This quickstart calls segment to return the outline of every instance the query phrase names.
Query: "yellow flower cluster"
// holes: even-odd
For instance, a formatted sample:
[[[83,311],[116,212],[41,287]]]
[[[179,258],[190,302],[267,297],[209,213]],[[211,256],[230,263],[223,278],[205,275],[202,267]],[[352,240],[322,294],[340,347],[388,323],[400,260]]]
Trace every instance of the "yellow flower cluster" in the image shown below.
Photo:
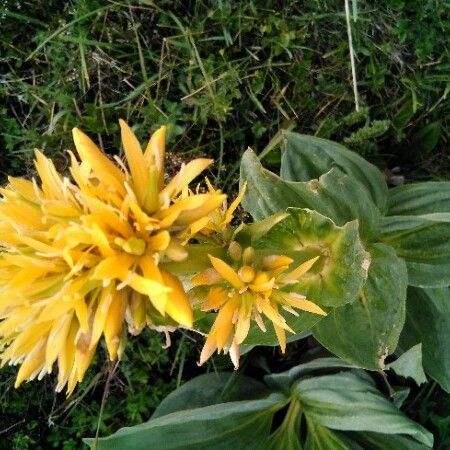
[[[222,205],[226,197],[219,191],[192,194],[187,185],[213,162],[207,159],[196,159],[183,166],[177,175],[165,185],[164,177],[165,127],[160,128],[151,137],[144,151],[128,125],[121,120],[120,124],[126,166],[119,159],[115,165],[81,130],[73,129],[73,136],[78,158],[71,153],[70,179],[59,174],[51,161],[38,151],[35,162],[39,180],[9,178],[9,184],[1,190],[0,215],[0,347],[2,363],[21,364],[15,385],[51,372],[54,365],[58,367],[57,392],[67,385],[69,394],[83,377],[103,334],[111,361],[120,356],[126,335],[125,322],[130,333],[137,335],[147,323],[150,309],[186,327],[191,327],[193,319],[191,306],[179,279],[160,266],[165,261],[179,261],[186,258],[185,237],[193,225]]]
[[[173,272],[175,265],[189,273],[191,240],[217,248],[222,255],[228,247],[229,262],[209,254],[210,267],[192,278],[193,286],[206,286],[208,293],[201,305],[203,311],[219,311],[200,356],[200,363],[204,363],[215,351],[229,351],[236,367],[239,360],[239,347],[245,340],[252,320],[265,332],[265,319],[271,320],[283,352],[286,345],[285,330],[291,331],[279,309],[295,314],[297,309],[317,314],[326,314],[322,309],[302,296],[289,292],[288,288],[313,266],[317,258],[310,259],[292,270],[292,259],[282,255],[260,256],[250,247],[243,249],[233,238],[232,217],[245,192],[245,186],[227,209],[225,195],[206,180],[207,191],[189,189],[189,184],[213,162],[208,159],[196,159],[184,165],[171,180],[165,180],[165,126],[155,131],[144,150],[125,121],[120,121],[121,133],[125,161],[109,158],[79,129],[72,130],[76,153],[70,153],[70,177],[59,174],[52,162],[37,150],[35,164],[38,178],[30,180],[10,177],[7,185],[0,192],[0,364],[20,365],[16,381],[16,388],[25,380],[39,379],[57,367],[57,392],[66,388],[69,395],[83,377],[103,336],[110,360],[120,358],[128,334],[138,334],[147,326],[193,326],[193,312],[191,303],[181,281]]]
[[[200,357],[201,365],[216,351],[228,351],[236,369],[239,363],[239,347],[248,335],[252,319],[264,333],[266,329],[263,316],[271,321],[283,353],[286,347],[286,339],[285,330],[293,332],[280,312],[280,308],[298,316],[296,309],[322,315],[327,315],[320,307],[303,296],[286,290],[291,285],[298,283],[300,277],[310,270],[319,257],[315,257],[302,263],[296,268],[288,270],[293,261],[290,257],[280,255],[258,256],[252,247],[242,248],[238,243],[232,242],[228,251],[233,267],[223,260],[210,255],[211,267],[192,278],[193,286],[209,286],[209,292],[201,307],[203,311],[219,310],[217,316],[205,344]]]

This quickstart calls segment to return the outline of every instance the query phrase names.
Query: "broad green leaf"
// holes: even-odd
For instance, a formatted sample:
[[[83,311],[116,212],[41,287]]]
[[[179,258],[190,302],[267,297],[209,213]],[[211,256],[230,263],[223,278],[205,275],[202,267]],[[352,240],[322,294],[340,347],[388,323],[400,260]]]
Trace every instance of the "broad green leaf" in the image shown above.
[[[408,293],[406,323],[400,339],[400,348],[406,349],[420,342],[422,343],[422,350],[423,366],[427,374],[439,383],[442,388],[450,393],[450,288],[428,289],[409,288]]]
[[[183,411],[175,412],[133,427],[123,428],[112,435],[98,440],[97,450],[193,450],[207,450],[212,449],[227,450],[236,448],[260,450],[267,442],[274,413],[286,404],[286,397],[280,394],[272,394],[265,399],[224,403]],[[86,443],[91,444],[94,439],[85,439]]]
[[[420,443],[410,438],[399,435],[392,435],[370,432],[351,432],[345,434],[350,437],[355,441],[358,442],[363,446],[364,450],[426,450],[432,448],[431,446]]]
[[[385,178],[379,169],[354,152],[335,142],[317,137],[290,132],[283,132],[283,154],[281,164],[281,177],[286,180],[293,181],[308,181],[319,177],[334,167],[338,168],[346,174],[353,177],[366,187],[372,199],[381,212],[385,212],[387,205],[388,190]]]
[[[326,306],[335,307],[355,301],[360,290],[366,281],[368,268],[370,264],[370,255],[365,250],[358,236],[358,231],[356,222],[350,222],[341,227],[337,226],[328,218],[315,211],[293,208],[288,208],[287,217],[275,225],[263,236],[251,244],[259,251],[269,254],[282,254],[290,257],[295,260],[290,267],[294,267],[316,256],[321,256],[310,270],[302,276],[299,283],[294,286],[292,290],[301,294],[318,304]]]
[[[159,405],[152,416],[152,419],[158,418],[174,412],[208,406],[219,403],[241,400],[251,400],[264,397],[269,394],[267,387],[252,378],[245,376],[238,372],[233,373],[219,372],[211,372],[194,378],[169,394]]]
[[[409,377],[413,379],[419,385],[427,382],[426,376],[423,370],[422,361],[422,344],[416,344],[404,353],[395,361],[391,363],[386,366],[387,369],[391,369],[398,375],[402,376],[406,378]]]
[[[255,220],[263,219],[275,213],[284,212],[288,207],[308,208],[314,210],[332,219],[337,225],[341,226],[356,218],[359,222],[361,236],[368,238],[378,234],[380,212],[373,202],[366,188],[355,178],[347,175],[337,168],[333,168],[319,178],[304,182],[285,181],[275,174],[263,168],[258,158],[253,151],[247,150],[242,157],[241,166],[241,183],[247,181],[247,190],[242,203],[244,208],[250,213]]]
[[[357,296],[367,277],[367,267],[370,262],[369,255],[364,249],[358,237],[357,223],[353,222],[348,223],[342,227],[338,227],[329,219],[314,211],[289,208],[287,217],[273,226],[264,236],[259,237],[251,244],[259,251],[269,254],[279,254],[286,255],[294,259],[293,268],[316,255],[321,257],[315,264],[298,282],[289,289],[305,296],[311,301],[322,306],[336,307],[356,300]],[[297,333],[310,329],[324,317],[320,315],[299,311],[297,317],[289,313],[284,313],[290,327]],[[267,332],[262,332],[257,326],[253,326],[246,340],[247,345],[269,344],[276,343],[277,339],[272,326],[267,324]]]
[[[267,450],[303,450],[300,440],[300,410],[298,401],[292,400],[290,404],[282,423],[271,435],[267,444]]]
[[[304,363],[294,367],[287,371],[279,373],[274,373],[264,376],[264,382],[274,389],[290,392],[289,391],[293,383],[306,376],[310,376],[312,373],[324,371],[329,372],[333,370],[351,369],[357,367],[340,359],[331,357],[326,357],[324,358],[318,358],[307,363]]]
[[[313,421],[306,419],[307,429],[307,435],[304,447],[304,450],[326,450],[330,449],[337,450],[362,450],[364,449],[355,443],[350,442],[341,434],[324,427]]]
[[[397,257],[393,249],[383,244],[375,244],[369,249],[372,256],[372,261],[369,268],[368,279],[360,293],[359,301],[331,310],[328,315],[313,328],[313,334],[316,339],[329,350],[336,355],[351,363],[370,370],[379,370],[384,368],[384,358],[395,350],[405,319],[405,305],[407,282],[407,273],[404,261]]]
[[[383,218],[380,240],[394,248],[398,256],[405,260],[408,268],[408,283],[413,286],[420,287],[442,287],[450,285],[450,213],[435,213],[416,216],[391,216]]]
[[[299,437],[298,432],[281,430],[277,430],[269,439],[266,447],[262,447],[266,450],[306,450],[306,447],[302,447]]]
[[[338,430],[383,432],[383,434],[401,434],[411,436],[423,444],[433,446],[433,436],[420,425],[414,422],[401,413],[393,404],[380,394],[372,381],[355,373],[348,372],[337,374],[304,379],[295,384],[292,389],[292,393],[300,403],[301,409],[307,419],[327,428]]]
[[[450,182],[422,182],[417,183],[402,185],[389,190],[388,215],[420,215],[439,212],[450,212]]]

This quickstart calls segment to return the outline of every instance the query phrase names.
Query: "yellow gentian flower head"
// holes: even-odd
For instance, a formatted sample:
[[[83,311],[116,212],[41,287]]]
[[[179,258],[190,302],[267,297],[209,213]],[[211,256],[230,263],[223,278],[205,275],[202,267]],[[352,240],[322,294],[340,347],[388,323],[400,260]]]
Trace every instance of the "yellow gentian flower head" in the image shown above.
[[[119,160],[114,164],[81,130],[73,129],[73,135],[78,158],[72,153],[70,170],[72,181],[58,173],[53,163],[37,151],[35,165],[40,181],[9,177],[9,184],[0,191],[0,357],[2,364],[20,364],[16,385],[51,372],[55,363],[58,368],[58,392],[66,386],[69,394],[82,379],[102,336],[105,340],[109,358],[114,361],[121,355],[127,330],[136,335],[147,325],[151,325],[151,315],[191,328],[193,319],[191,305],[178,278],[164,268],[164,262],[181,261],[187,257],[183,236],[191,224],[220,206],[226,197],[221,192],[187,195],[188,184],[213,161],[205,159],[196,159],[183,166],[177,175],[166,184],[164,177],[165,127],[161,127],[151,137],[144,152],[128,124],[120,121],[126,164]]]
[[[218,311],[215,321],[209,333],[200,356],[200,364],[204,363],[216,350],[229,352],[236,369],[239,363],[239,347],[247,337],[252,319],[264,333],[266,329],[263,316],[271,321],[284,354],[286,346],[285,330],[293,332],[282,315],[280,308],[297,316],[296,309],[322,315],[327,315],[320,307],[303,296],[286,290],[288,286],[298,283],[299,279],[313,266],[319,257],[315,257],[304,262],[297,267],[291,269],[292,259],[282,255],[258,256],[252,247],[243,248],[236,242],[232,242],[229,248],[230,264],[219,258],[209,255],[212,266],[191,279],[193,286],[209,286],[209,291],[201,306],[202,311]]]

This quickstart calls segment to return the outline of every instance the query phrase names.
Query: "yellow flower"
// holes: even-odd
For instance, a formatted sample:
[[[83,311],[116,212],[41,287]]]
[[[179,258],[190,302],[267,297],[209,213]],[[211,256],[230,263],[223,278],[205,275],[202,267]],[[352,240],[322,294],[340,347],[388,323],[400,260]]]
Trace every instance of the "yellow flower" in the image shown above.
[[[239,356],[239,347],[247,337],[252,319],[256,322],[262,331],[266,331],[263,316],[271,321],[284,354],[286,346],[285,330],[293,332],[280,312],[280,308],[297,316],[296,309],[322,315],[327,315],[321,308],[301,295],[284,290],[288,286],[296,283],[315,263],[319,257],[315,257],[290,270],[293,259],[280,255],[258,257],[254,249],[248,246],[244,251],[238,243],[232,242],[228,251],[233,261],[232,266],[214,256],[209,256],[212,266],[191,279],[193,286],[209,286],[209,291],[201,306],[202,311],[218,310],[217,316],[207,338],[200,357],[201,365],[216,351],[229,351],[234,365],[238,368]]]
[[[220,206],[226,197],[220,192],[194,195],[188,195],[188,184],[213,161],[205,159],[197,159],[183,166],[178,174],[165,185],[164,176],[165,127],[160,128],[151,137],[144,152],[130,128],[121,120],[122,141],[127,165],[118,160],[116,165],[80,130],[74,128],[73,135],[79,161],[72,153],[70,170],[72,181],[58,173],[52,162],[37,151],[35,164],[40,181],[9,177],[9,184],[1,190],[0,213],[0,356],[2,363],[21,364],[15,385],[51,372],[54,365],[58,366],[58,392],[66,386],[69,394],[82,379],[102,336],[105,340],[110,360],[120,357],[126,334],[125,322],[130,333],[137,334],[151,321],[150,316],[158,314],[186,327],[191,327],[193,319],[191,305],[178,278],[163,268],[165,262],[184,260],[187,255],[182,237],[191,224]]]
[[[232,232],[230,229],[230,224],[233,218],[233,214],[241,202],[244,195],[245,195],[247,183],[245,183],[237,196],[229,206],[228,206],[226,198],[220,208],[216,208],[209,214],[192,223],[186,236],[188,240],[193,236],[202,235],[208,237],[212,236],[222,238],[226,243],[231,238]],[[221,192],[216,190],[211,184],[207,178],[206,180],[209,193],[213,195]]]

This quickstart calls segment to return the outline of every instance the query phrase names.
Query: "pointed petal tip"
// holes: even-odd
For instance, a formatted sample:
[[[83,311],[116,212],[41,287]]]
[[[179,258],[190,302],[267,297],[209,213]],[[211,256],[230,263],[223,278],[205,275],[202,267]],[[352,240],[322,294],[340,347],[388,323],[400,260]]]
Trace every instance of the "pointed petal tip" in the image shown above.
[[[129,129],[130,127],[126,121],[124,119],[120,118],[119,117],[118,123],[119,121],[119,125],[122,131],[127,128]]]

